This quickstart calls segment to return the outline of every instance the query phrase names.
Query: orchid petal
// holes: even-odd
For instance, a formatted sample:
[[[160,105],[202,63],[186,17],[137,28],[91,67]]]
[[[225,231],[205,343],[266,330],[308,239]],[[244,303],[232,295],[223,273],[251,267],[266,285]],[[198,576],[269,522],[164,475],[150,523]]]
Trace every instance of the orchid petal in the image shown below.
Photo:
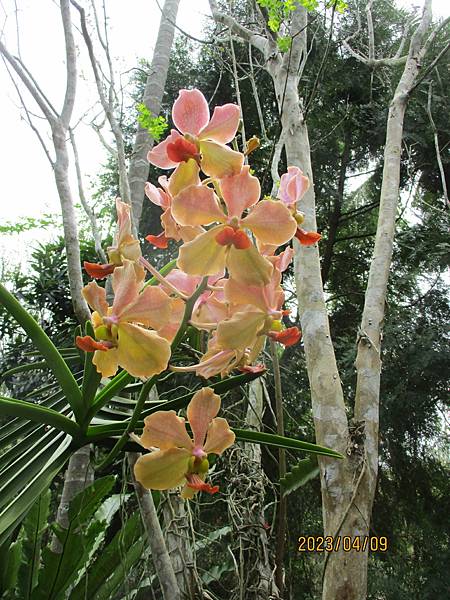
[[[106,315],[108,310],[108,304],[106,300],[106,293],[105,289],[101,287],[95,282],[91,282],[82,289],[83,296],[91,308],[98,312],[102,316]]]
[[[161,216],[160,219],[165,232],[165,236],[170,239],[173,239],[178,242],[181,238],[180,233],[180,228],[174,219],[172,214],[172,210],[170,206]]]
[[[265,312],[270,308],[267,296],[266,289],[267,286],[252,286],[239,282],[232,278],[230,278],[224,283],[225,297],[228,303],[239,305],[245,305],[249,304],[258,308]]]
[[[175,447],[184,448],[191,450],[193,446],[192,441],[186,430],[184,418],[178,417],[175,411],[172,410],[168,411],[157,411],[144,419],[144,429],[139,441],[142,446],[147,449],[154,447],[164,450]]]
[[[235,439],[235,434],[232,432],[226,419],[220,418],[214,418],[209,426],[206,437],[206,441],[204,447],[204,451],[208,454],[212,453],[221,455],[220,454],[234,443]]]
[[[113,274],[113,288],[114,294],[113,311],[113,315],[119,317],[129,304],[134,303],[137,299],[141,285],[137,278],[133,263],[129,261],[124,261],[124,266],[116,268]]]
[[[170,177],[168,181],[168,190],[171,196],[174,197],[182,190],[192,185],[196,185],[200,184],[199,169],[197,162],[193,159],[189,159],[188,161],[180,163]]]
[[[231,141],[235,136],[239,124],[240,114],[239,106],[232,104],[224,104],[226,105],[215,107],[215,108],[211,119],[207,126],[199,133],[199,140],[211,139],[217,142],[225,144]]]
[[[168,245],[169,238],[167,238],[164,232],[159,233],[161,234],[156,235],[152,235],[150,234],[145,237],[146,240],[154,246],[161,249],[167,249]]]
[[[196,277],[189,275],[185,273],[179,269],[174,269],[165,276],[165,280],[177,288],[179,291],[188,296],[192,295],[199,284],[201,280],[201,277]]]
[[[97,279],[103,279],[112,274],[116,266],[111,263],[105,264],[95,263],[91,263],[87,261],[83,261],[83,265],[86,272],[90,277]]]
[[[241,170],[244,158],[243,154],[232,150],[227,146],[211,141],[204,140],[200,142],[200,150],[202,154],[201,167],[204,173],[209,176],[215,178],[221,178],[238,174]]]
[[[119,197],[116,200],[117,224],[118,228],[117,245],[120,245],[121,242],[127,240],[132,237],[131,222],[131,209],[130,205],[126,203],[121,201]]]
[[[234,314],[230,319],[220,322],[217,329],[217,342],[220,347],[224,349],[236,349],[244,351],[247,347],[252,347],[255,342],[258,335],[265,323],[266,315],[262,312],[241,311]]]
[[[219,413],[221,402],[220,398],[210,387],[205,387],[195,393],[187,407],[187,417],[190,424],[194,438],[194,448],[202,448],[204,443],[207,430],[212,420]]]
[[[188,450],[181,448],[171,448],[167,450],[150,452],[139,457],[135,464],[134,469],[135,478],[147,489],[162,490],[170,489],[179,486],[184,482],[191,454]]]
[[[170,298],[171,304],[171,311],[170,318],[169,322],[158,328],[157,332],[159,336],[165,339],[169,342],[172,342],[176,335],[178,331],[184,315],[185,309],[185,302],[180,298],[174,297],[176,298]]]
[[[147,154],[147,160],[152,164],[160,168],[167,169],[175,168],[178,164],[170,160],[167,154],[167,145],[173,142],[180,137],[179,132],[174,129],[172,129],[168,137],[162,142],[153,147]]]
[[[184,244],[180,247],[177,265],[181,270],[191,275],[196,275],[203,276],[216,274],[224,269],[227,247],[219,245],[215,239],[216,235],[224,228],[222,224],[211,229],[200,235],[193,240]]]
[[[96,364],[97,372],[100,373],[104,377],[111,377],[115,375],[118,369],[119,364],[118,359],[118,353],[117,348],[113,348],[107,351],[98,351],[94,352],[93,360],[92,361],[95,366]]]
[[[250,169],[249,165],[244,165],[240,173],[233,176],[222,178],[220,181],[220,188],[226,205],[228,210],[228,217],[236,217],[240,218],[244,210],[255,204],[258,200],[260,196],[260,185],[258,179],[249,173]]]
[[[241,222],[242,226],[249,227],[260,242],[280,245],[286,243],[294,236],[297,229],[297,223],[287,208],[281,202],[268,200],[259,202]]]
[[[244,284],[251,285],[265,285],[269,283],[273,269],[271,263],[259,254],[256,248],[252,245],[249,249],[239,250],[231,245],[227,258],[227,268],[231,277]]]
[[[145,194],[153,204],[159,206],[165,210],[170,206],[171,201],[169,195],[163,190],[154,186],[152,183],[148,182],[145,185]]]
[[[216,221],[223,222],[226,217],[220,207],[217,197],[212,189],[206,186],[201,185],[197,186],[192,185],[179,193],[172,201],[172,214],[174,218],[180,225],[191,226],[206,225]]]
[[[169,297],[160,287],[147,286],[138,296],[136,301],[126,306],[119,316],[121,321],[136,322],[157,329],[165,323],[169,321],[171,310]]]
[[[131,375],[135,377],[148,377],[160,373],[167,368],[167,365],[170,358],[171,350],[170,346],[167,340],[159,336],[155,331],[151,331],[130,323],[120,323],[118,327],[118,360],[120,365]]]
[[[203,357],[201,361],[195,366],[195,371],[196,375],[207,379],[220,373],[222,377],[228,374],[241,359],[243,354],[243,351],[229,350],[221,350],[217,348],[211,348]]]
[[[283,174],[280,181],[280,187],[277,196],[286,206],[293,206],[307,191],[310,183],[308,177],[304,176],[302,172],[298,167],[290,166],[287,173]]]
[[[201,92],[196,89],[189,90],[185,89],[181,89],[172,109],[172,118],[175,125],[182,133],[189,133],[196,136],[209,122],[209,109],[207,101]]]

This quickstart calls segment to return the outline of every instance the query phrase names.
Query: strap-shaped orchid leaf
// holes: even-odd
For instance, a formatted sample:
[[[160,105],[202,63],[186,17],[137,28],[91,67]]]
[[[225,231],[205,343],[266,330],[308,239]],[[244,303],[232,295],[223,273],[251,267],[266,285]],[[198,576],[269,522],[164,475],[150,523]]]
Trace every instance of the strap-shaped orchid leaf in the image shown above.
[[[242,441],[272,446],[283,449],[302,451],[312,454],[327,456],[340,459],[344,458],[340,453],[326,447],[288,437],[272,434],[248,430],[235,429],[233,428],[237,440]]]
[[[77,421],[81,422],[83,415],[83,408],[81,392],[68,366],[57,349],[40,326],[30,314],[24,309],[13,295],[0,283],[0,302],[21,326],[29,336],[46,361],[63,390],[68,402],[71,406]]]
[[[21,400],[0,396],[0,414],[3,415],[18,417],[24,417],[35,422],[48,425],[75,437],[80,434],[80,428],[75,422],[56,411],[49,408]]]

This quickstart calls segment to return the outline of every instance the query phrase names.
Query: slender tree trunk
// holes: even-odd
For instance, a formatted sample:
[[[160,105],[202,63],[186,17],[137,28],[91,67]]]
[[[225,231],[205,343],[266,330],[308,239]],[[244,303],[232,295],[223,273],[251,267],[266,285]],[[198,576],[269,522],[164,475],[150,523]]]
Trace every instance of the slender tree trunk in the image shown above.
[[[163,532],[167,549],[173,568],[182,599],[192,599],[196,598],[199,591],[195,575],[195,565],[190,526],[186,503],[180,496],[178,491],[169,491],[161,496],[162,508],[162,514],[164,522]]]
[[[128,453],[128,459],[130,467],[131,476],[138,500],[143,522],[147,535],[156,572],[161,588],[164,600],[182,600],[182,598],[174,571],[164,539],[151,492],[145,489],[134,477],[134,466],[139,456],[139,453]]]
[[[93,470],[90,465],[90,446],[86,445],[78,450],[71,456],[64,478],[64,483],[61,497],[57,512],[56,521],[60,526],[66,529],[68,526],[68,510],[71,500],[86,487],[93,482]],[[60,542],[56,535],[53,535],[51,545],[52,552],[61,553],[62,547]]]
[[[142,101],[155,117],[159,115],[169,66],[170,55],[174,37],[176,19],[180,0],[166,0],[163,7],[157,39]],[[146,156],[153,146],[154,142],[149,133],[138,124],[128,174],[133,219],[137,231],[141,216],[144,197],[144,188],[149,172],[149,164]]]

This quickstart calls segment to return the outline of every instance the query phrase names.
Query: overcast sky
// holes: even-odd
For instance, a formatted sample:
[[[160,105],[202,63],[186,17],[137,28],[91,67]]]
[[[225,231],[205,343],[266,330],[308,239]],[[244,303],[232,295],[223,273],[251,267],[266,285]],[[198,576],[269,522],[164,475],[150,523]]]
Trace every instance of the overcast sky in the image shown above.
[[[38,217],[44,213],[59,212],[59,203],[50,166],[36,137],[27,124],[21,118],[18,98],[4,66],[0,63],[0,160],[2,179],[2,194],[0,222],[14,221],[23,216]],[[65,69],[62,59],[64,51],[59,8],[54,0],[17,0],[21,57],[54,105],[59,108],[62,104],[65,82]],[[155,0],[107,0],[106,4],[110,22],[110,42],[118,73],[123,73],[135,66],[137,57],[151,59],[159,24],[160,12]],[[89,188],[89,178],[94,176],[106,158],[106,152],[90,128],[81,124],[76,130],[82,169],[87,189]],[[207,0],[181,0],[177,23],[181,28],[197,37],[201,37],[203,25],[210,14]],[[96,97],[90,80],[91,72],[84,49],[77,34],[77,41],[82,49],[78,62],[79,78],[73,124],[89,109]],[[18,52],[14,8],[14,0],[0,0],[0,24],[6,44],[13,53]],[[7,261],[16,262],[24,257],[23,250],[35,239],[36,231],[18,236],[4,236],[0,243],[0,251]],[[449,0],[433,0],[433,11],[436,16],[450,16],[450,4]],[[41,121],[41,129],[50,149],[51,145],[47,127]],[[421,3],[402,0],[398,4],[406,6],[416,6]],[[30,99],[29,104],[33,111],[40,114]],[[41,240],[49,234],[38,234]],[[73,14],[73,20],[77,22],[77,14]],[[72,188],[76,191],[75,180]]]

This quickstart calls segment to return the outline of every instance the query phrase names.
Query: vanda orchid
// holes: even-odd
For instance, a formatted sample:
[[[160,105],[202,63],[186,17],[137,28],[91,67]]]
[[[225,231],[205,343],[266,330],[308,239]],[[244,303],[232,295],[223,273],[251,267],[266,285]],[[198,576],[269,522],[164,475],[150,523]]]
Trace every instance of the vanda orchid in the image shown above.
[[[193,434],[193,440],[188,434],[185,425],[185,419],[176,415],[175,411],[159,411],[147,417],[142,435],[136,441],[151,452],[140,457],[137,461],[134,468],[136,479],[147,489],[163,490],[173,488],[185,484],[181,493],[183,498],[191,498],[199,491],[214,493],[218,491],[218,487],[209,485],[204,481],[209,469],[208,454],[219,455],[234,443],[235,436],[225,419],[217,417],[221,404],[220,397],[207,387],[195,393],[187,408],[187,418]]]
[[[230,149],[226,144],[233,140],[239,124],[239,108],[232,104],[216,107],[211,119],[207,102],[200,90],[181,90],[171,113],[176,130],[148,153],[149,162],[163,169],[174,169],[169,177],[160,176],[158,188],[148,181],[145,191],[148,199],[163,209],[161,220],[164,232],[145,238],[154,246],[166,248],[170,239],[179,244],[176,269],[163,276],[142,256],[140,244],[132,234],[130,206],[117,200],[118,231],[114,245],[108,249],[109,263],[105,265],[84,264],[91,277],[101,279],[112,273],[113,305],[108,307],[105,290],[93,281],[84,288],[84,296],[93,310],[92,321],[94,336],[77,337],[77,346],[88,352],[94,352],[93,363],[104,377],[112,377],[121,366],[133,377],[145,379],[170,371],[180,373],[193,371],[205,380],[218,375],[224,377],[236,370],[253,373],[265,371],[260,358],[268,338],[285,346],[297,343],[302,338],[299,329],[285,325],[289,311],[285,309],[282,277],[294,254],[290,244],[295,236],[301,244],[311,245],[320,239],[320,234],[300,229],[304,216],[295,208],[310,184],[298,167],[291,167],[282,175],[277,197],[262,197],[259,180],[245,161],[247,155]],[[217,417],[221,400],[208,386],[195,393],[187,409],[187,416],[194,438],[188,435],[184,420],[173,411],[158,411],[146,417],[143,434],[133,439],[150,452],[137,459],[135,476],[146,488],[162,490],[183,485],[182,497],[191,499],[198,491],[215,492],[217,487],[204,482],[209,468],[208,455],[221,453],[233,443],[234,435],[225,420]],[[202,332],[202,340],[191,354],[174,351],[181,340],[186,345],[185,331],[188,326]],[[145,284],[145,267],[154,277]]]

